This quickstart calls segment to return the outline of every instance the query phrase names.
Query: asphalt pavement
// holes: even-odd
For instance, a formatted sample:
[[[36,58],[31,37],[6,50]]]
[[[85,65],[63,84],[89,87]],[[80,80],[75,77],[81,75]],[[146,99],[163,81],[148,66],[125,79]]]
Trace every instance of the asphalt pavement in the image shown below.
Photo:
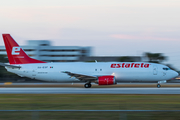
[[[64,88],[66,87],[60,88],[50,88],[46,87],[48,88],[0,88],[0,94],[180,94],[180,88]]]

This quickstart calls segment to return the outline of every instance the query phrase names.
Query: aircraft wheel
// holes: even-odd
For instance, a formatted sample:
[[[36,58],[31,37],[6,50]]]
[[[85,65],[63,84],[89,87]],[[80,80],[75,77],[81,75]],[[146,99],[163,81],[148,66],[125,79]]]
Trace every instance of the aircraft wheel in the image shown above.
[[[91,84],[87,84],[87,83],[83,86],[86,88],[90,88],[91,86]]]
[[[157,84],[157,88],[160,88],[162,86],[159,84]]]
[[[89,88],[89,84],[84,84],[85,89],[86,88]]]

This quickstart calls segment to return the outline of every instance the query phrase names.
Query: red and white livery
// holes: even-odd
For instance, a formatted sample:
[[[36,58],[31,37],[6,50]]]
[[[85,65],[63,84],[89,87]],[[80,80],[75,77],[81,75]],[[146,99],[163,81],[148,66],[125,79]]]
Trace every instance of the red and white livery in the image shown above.
[[[87,88],[91,87],[92,82],[96,83],[100,85],[112,85],[117,83],[118,82],[133,82],[138,81],[136,82],[150,81],[150,82],[154,81],[158,82],[157,87],[160,87],[160,83],[164,83],[168,80],[178,76],[177,72],[172,70],[168,67],[164,65],[152,63],[138,62],[96,62],[92,63],[80,62],[68,62],[50,63],[30,58],[24,51],[9,34],[2,34],[3,37],[8,57],[9,61],[9,64],[0,63],[0,65],[5,66],[6,70],[8,71],[16,74],[22,77],[27,77],[40,80],[46,81],[69,82],[80,81],[85,82],[85,83],[84,87]]]

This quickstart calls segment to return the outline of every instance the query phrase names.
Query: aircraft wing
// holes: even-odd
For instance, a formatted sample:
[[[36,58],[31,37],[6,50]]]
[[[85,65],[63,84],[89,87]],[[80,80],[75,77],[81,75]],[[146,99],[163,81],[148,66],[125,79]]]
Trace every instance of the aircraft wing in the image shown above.
[[[66,71],[63,71],[63,73],[65,73],[69,75],[70,77],[74,77],[80,80],[81,81],[92,81],[97,80],[97,77],[96,76],[92,76],[80,74],[70,72]]]
[[[0,66],[8,67],[13,68],[22,68],[19,66],[9,65],[4,63],[0,63]]]

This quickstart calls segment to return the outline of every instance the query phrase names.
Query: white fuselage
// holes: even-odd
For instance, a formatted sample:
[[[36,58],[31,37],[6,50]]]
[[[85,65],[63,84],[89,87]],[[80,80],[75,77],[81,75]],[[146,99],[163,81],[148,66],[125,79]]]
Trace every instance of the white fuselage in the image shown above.
[[[179,74],[178,73],[170,69],[166,70],[162,68],[167,68],[167,66],[159,64],[152,63],[148,63],[149,67],[148,68],[144,67],[141,67],[142,62],[135,62],[132,64],[141,64],[139,66],[140,67],[130,67],[132,66],[125,67],[125,64],[131,64],[133,63],[129,62],[122,63],[120,62],[99,62],[95,63],[75,62],[70,62],[66,63],[62,62],[64,63],[45,63],[25,64],[21,64],[16,66],[21,66],[21,68],[14,68],[14,69],[7,67],[6,68],[8,71],[19,75],[19,76],[32,78],[35,79],[46,81],[68,82],[79,81],[78,79],[73,77],[72,78],[67,74],[62,72],[64,71],[68,71],[74,73],[86,75],[91,76],[98,76],[111,75],[115,76],[115,78],[116,82],[127,81],[127,82],[132,81],[159,81],[168,80],[177,76]],[[112,64],[121,64],[121,67],[116,67],[116,65],[113,69]]]

